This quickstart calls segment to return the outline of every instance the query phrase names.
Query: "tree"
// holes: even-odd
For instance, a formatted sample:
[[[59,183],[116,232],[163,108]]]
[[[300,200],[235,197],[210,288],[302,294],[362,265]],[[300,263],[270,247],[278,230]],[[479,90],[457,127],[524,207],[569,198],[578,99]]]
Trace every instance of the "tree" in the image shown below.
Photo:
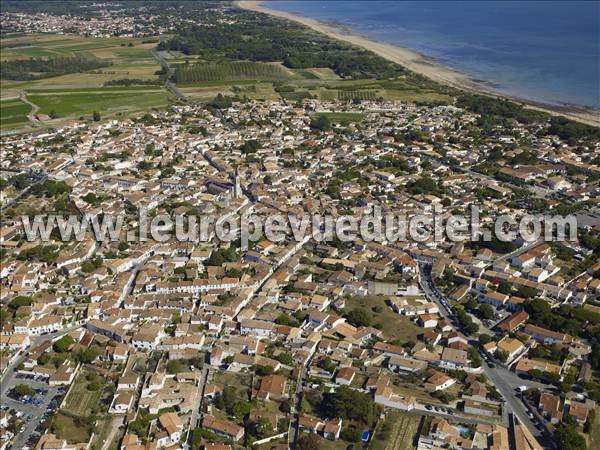
[[[173,374],[179,373],[183,370],[183,366],[181,362],[178,360],[169,360],[166,367],[168,373]]]
[[[482,362],[481,358],[476,348],[477,347],[470,347],[468,351],[468,355],[469,359],[471,362],[471,366],[475,368],[480,367]]]
[[[251,405],[250,402],[241,400],[235,403],[232,410],[233,415],[238,419],[242,419],[243,418],[248,414],[249,414],[251,409]]]
[[[92,261],[87,260],[82,264],[81,268],[84,273],[90,273],[97,269],[96,268]]]
[[[319,114],[314,116],[311,120],[310,127],[317,130],[323,131],[327,131],[331,129],[331,122],[328,116],[321,114]]]
[[[367,425],[371,424],[374,412],[374,404],[372,398],[368,395],[345,386],[341,386],[335,392],[325,394],[323,401],[321,405],[322,409],[334,417],[359,421]]]
[[[90,363],[94,361],[98,355],[98,353],[94,348],[90,347],[89,347],[84,350],[78,353],[77,355],[77,359],[83,363]]]
[[[314,434],[304,434],[298,439],[297,444],[297,450],[320,450],[320,439]]]
[[[53,347],[54,351],[58,353],[65,353],[70,349],[71,345],[75,343],[75,341],[71,336],[67,335],[66,335],[54,342]]]
[[[508,282],[504,280],[500,282],[498,286],[498,292],[508,295],[509,294],[512,292],[512,285]]]
[[[202,442],[202,431],[204,431],[200,428],[195,428],[192,433],[191,450],[200,450]]]
[[[299,325],[297,320],[296,320],[287,314],[286,313],[282,313],[275,319],[275,323],[282,325],[293,327],[297,327]]]
[[[11,315],[8,311],[3,308],[0,307],[0,326],[2,326],[10,319]]]
[[[323,392],[318,389],[309,389],[304,391],[303,392],[303,397],[310,405],[314,409],[318,409],[323,401]]]
[[[496,351],[496,355],[499,360],[504,363],[506,363],[508,359],[509,354],[506,351],[499,349]]]
[[[217,109],[226,109],[231,107],[233,102],[232,103],[232,98],[227,96],[223,96],[220,92],[209,104],[209,106],[211,106]]]
[[[336,366],[331,359],[327,356],[319,361],[318,363],[318,367],[319,367],[330,373],[332,373],[336,370]]]
[[[282,353],[275,355],[274,358],[275,359],[283,364],[290,366],[292,366],[294,363],[292,355],[289,353]]]
[[[492,341],[492,339],[490,335],[486,334],[481,334],[478,339],[479,339],[479,342],[483,345],[485,345]]]
[[[279,410],[284,413],[289,413],[291,410],[291,403],[289,399],[287,399],[280,403]]]
[[[267,376],[273,374],[274,370],[273,366],[267,365],[269,366],[257,365],[255,369],[256,374],[260,376]]]
[[[97,391],[101,388],[102,384],[100,381],[99,381],[96,380],[89,383],[88,382],[87,389],[90,391]]]
[[[30,306],[32,303],[32,298],[28,296],[17,296],[12,299],[9,303],[9,307],[16,310],[17,309],[22,306]]]
[[[20,396],[24,396],[26,395],[31,396],[35,395],[36,391],[32,388],[29,386],[25,384],[18,384],[13,388],[13,392],[17,395]]]
[[[273,436],[274,432],[273,428],[268,419],[261,417],[258,421],[253,424],[252,428],[252,432],[257,438],[262,439],[266,437]]]
[[[340,437],[344,440],[350,442],[360,442],[361,438],[361,433],[357,428],[353,427],[346,427],[341,430]]]
[[[518,291],[519,296],[528,299],[536,296],[537,294],[537,290],[531,287],[527,286],[522,286]]]
[[[97,122],[101,120],[101,115],[98,111],[94,111],[92,115],[92,120],[96,122]]]
[[[51,356],[46,352],[45,352],[41,354],[37,361],[38,364],[41,365],[45,365],[49,363],[51,359]]]
[[[483,318],[488,320],[493,318],[494,316],[494,309],[488,304],[481,304],[478,309],[478,310],[480,314]]]
[[[557,444],[558,450],[586,450],[586,442],[583,436],[580,435],[575,426],[571,425],[561,424],[557,428],[554,434],[555,441]]]
[[[227,411],[229,414],[233,414],[233,408],[237,399],[236,391],[235,387],[231,386],[226,386],[223,390],[221,395],[223,402],[223,409]]]
[[[346,314],[346,318],[350,324],[356,327],[365,326],[371,326],[372,318],[368,310],[358,307]]]
[[[253,139],[252,139],[244,142],[244,143],[240,148],[241,152],[245,154],[256,153],[257,151],[261,146],[261,145],[257,140]]]
[[[221,410],[223,410],[225,409],[225,405],[223,397],[221,394],[217,394],[215,397],[214,404],[215,407]]]

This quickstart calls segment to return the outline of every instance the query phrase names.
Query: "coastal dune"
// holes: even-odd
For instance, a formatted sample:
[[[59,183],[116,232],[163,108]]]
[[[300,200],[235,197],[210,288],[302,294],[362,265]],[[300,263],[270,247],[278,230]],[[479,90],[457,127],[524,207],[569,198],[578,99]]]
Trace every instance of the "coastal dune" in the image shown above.
[[[414,51],[394,45],[375,41],[337,28],[331,25],[309,18],[282,11],[268,9],[268,2],[260,1],[240,0],[235,2],[238,7],[298,22],[316,31],[327,35],[332,38],[346,42],[366,49],[386,59],[399,64],[414,72],[422,75],[436,82],[463,90],[471,91],[500,98],[507,98],[524,104],[530,108],[558,115],[562,115],[581,122],[600,127],[600,112],[598,111],[575,107],[549,105],[528,101],[499,94],[483,83],[475,81],[467,75],[436,63],[433,59]]]

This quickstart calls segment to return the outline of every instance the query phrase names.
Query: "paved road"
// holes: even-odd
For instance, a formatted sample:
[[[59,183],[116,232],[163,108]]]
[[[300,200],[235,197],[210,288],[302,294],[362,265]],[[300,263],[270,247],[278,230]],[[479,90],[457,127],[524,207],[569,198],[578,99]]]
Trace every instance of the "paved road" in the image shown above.
[[[173,73],[172,69],[164,57],[157,51],[154,49],[151,51],[158,60],[163,68],[167,69],[166,81],[164,85],[165,88],[172,93],[179,99],[183,101],[187,101],[188,99],[176,86],[175,84],[170,81],[170,79]]]
[[[508,411],[513,413],[522,425],[524,425],[537,440],[546,448],[556,448],[551,435],[547,431],[545,427],[540,430],[528,415],[527,408],[517,396],[513,386],[508,378],[505,378],[505,372],[501,371],[496,368],[491,368],[484,364],[484,372],[504,398],[507,403]]]
[[[288,433],[288,447],[292,450],[296,448],[296,444],[299,432],[299,420],[300,408],[307,372],[307,367],[309,367],[312,360],[313,354],[311,354],[307,359],[302,367],[300,375],[299,375],[294,396],[294,402],[291,408],[290,413],[291,418]]]
[[[207,383],[208,379],[209,371],[209,365],[205,363],[202,369],[202,373],[200,382],[198,388],[197,398],[195,403],[192,409],[192,415],[190,419],[190,427],[189,425],[186,441],[184,444],[185,449],[191,448],[193,434],[192,433],[195,428],[199,427],[202,421],[203,417],[202,406],[204,395],[205,387]]]
[[[16,373],[14,370],[17,366],[25,360],[29,352],[28,350],[21,353],[20,357],[16,359],[8,366],[0,379],[0,396],[4,396],[5,392],[7,391],[8,387],[12,386],[12,383],[15,378]],[[36,336],[30,336],[31,345],[29,349],[33,349],[42,343],[62,336],[70,332],[75,329],[79,328],[83,325],[76,324],[62,330],[52,333]]]
[[[544,387],[538,383],[534,384],[529,380],[524,380],[520,378],[515,374],[495,363],[493,368],[484,362],[482,366],[485,374],[490,380],[506,401],[506,408],[508,413],[514,413],[519,422],[524,425],[535,438],[539,440],[541,444],[548,448],[554,448],[554,443],[544,426],[541,431],[529,417],[526,407],[518,397],[515,390],[517,386],[526,385],[529,387]],[[446,300],[435,286],[430,276],[429,268],[424,263],[419,263],[420,279],[420,284],[427,298],[437,304],[440,309],[440,313],[443,317],[453,319],[453,315]]]

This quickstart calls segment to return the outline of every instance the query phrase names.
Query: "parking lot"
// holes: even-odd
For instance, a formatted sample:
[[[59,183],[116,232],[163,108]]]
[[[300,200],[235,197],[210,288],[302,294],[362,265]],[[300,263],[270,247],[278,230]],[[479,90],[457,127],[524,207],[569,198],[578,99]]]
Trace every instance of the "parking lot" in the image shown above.
[[[35,379],[31,376],[15,375],[10,381],[10,385],[6,387],[6,392],[10,393],[15,386],[19,384],[24,384],[37,391],[36,395],[32,397],[14,398],[13,394],[5,395],[2,401],[2,408],[9,411],[13,414],[18,416],[24,423],[24,427],[15,437],[13,444],[8,448],[17,449],[25,449],[34,447],[43,431],[42,423],[55,412],[58,407],[65,392],[65,388],[61,387],[49,387],[47,383],[39,379]]]

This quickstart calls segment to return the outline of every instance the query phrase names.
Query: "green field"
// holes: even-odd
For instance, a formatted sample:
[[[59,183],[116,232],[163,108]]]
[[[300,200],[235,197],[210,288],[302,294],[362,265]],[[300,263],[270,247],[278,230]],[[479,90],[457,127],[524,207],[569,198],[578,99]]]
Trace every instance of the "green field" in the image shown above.
[[[88,118],[93,111],[99,111],[102,117],[133,113],[169,105],[169,96],[158,79],[157,72],[162,68],[152,52],[157,42],[147,42],[148,38],[89,38],[80,36],[36,33],[7,36],[0,40],[0,60],[7,61],[34,58],[50,58],[76,55],[100,59],[108,64],[96,70],[54,76],[36,80],[1,80],[2,114],[2,129],[17,129],[30,123],[26,117],[30,107],[15,99],[24,92],[29,101],[39,106],[40,115],[54,112],[59,116],[51,123],[56,124],[64,120]],[[192,102],[208,102],[219,93],[259,100],[276,100],[282,98],[291,101],[313,98],[342,101],[383,99],[429,103],[447,103],[452,101],[452,97],[424,88],[405,77],[381,80],[375,79],[342,79],[329,68],[288,69],[281,64],[249,61],[202,61],[197,58],[187,58],[177,52],[166,52],[173,57],[169,61],[176,74],[177,86]],[[344,126],[364,119],[360,113],[325,113],[333,123]],[[136,79],[156,81],[156,85],[127,85],[104,86],[109,80]],[[277,92],[283,81],[288,89]]]
[[[130,48],[126,47],[124,48],[120,48],[112,50],[113,54],[120,58],[133,59],[153,59],[154,57],[150,49],[144,48]]]
[[[31,110],[31,106],[18,99],[12,99],[10,100],[4,100],[0,102],[0,124],[2,128],[14,128],[29,123],[27,115]]]
[[[322,113],[316,113],[315,116],[320,115],[325,116],[329,118],[331,122],[335,124],[338,123],[345,126],[351,123],[361,122],[364,118],[364,115],[361,113],[334,112],[324,112]]]
[[[53,92],[37,93],[28,96],[29,100],[40,107],[40,113],[49,115],[52,110],[61,118],[76,118],[92,114],[93,111],[98,111],[104,115],[113,115],[120,112],[125,113],[146,110],[156,107],[164,106],[169,104],[167,91],[158,92],[154,91],[140,91],[128,93],[110,92],[104,93],[95,91],[95,93],[88,92],[78,93],[57,93]]]
[[[110,86],[102,87],[80,88],[73,88],[69,89],[59,88],[50,89],[38,88],[31,88],[26,90],[30,94],[42,93],[47,94],[62,94],[77,93],[81,94],[88,93],[124,93],[141,91],[148,92],[160,92],[164,90],[160,85],[135,85],[131,86]]]
[[[273,80],[282,80],[290,77],[290,73],[280,65],[246,61],[230,62],[215,64],[201,64],[179,65],[175,66],[175,75],[178,83],[194,83],[212,81],[237,80],[248,79]]]
[[[312,98],[312,94],[307,90],[300,90],[292,92],[282,93],[281,92],[281,97],[285,99],[297,101],[297,100],[308,99]]]
[[[58,411],[52,418],[51,428],[58,438],[67,440],[70,443],[84,443],[88,442],[92,431],[91,426],[83,425],[77,425],[75,418],[67,414]]]
[[[341,440],[334,441],[318,436],[319,440],[318,439],[319,450],[347,450],[349,443],[340,439]],[[357,448],[356,446],[353,448]]]
[[[236,79],[234,80],[220,80],[214,81],[192,82],[185,82],[177,83],[178,88],[203,88],[218,87],[240,85],[250,85],[255,84],[259,81],[252,79]]]
[[[73,386],[63,404],[62,409],[71,414],[83,417],[87,417],[91,414],[92,408],[98,406],[102,395],[102,390],[91,391],[87,389],[87,383],[85,379],[85,375],[82,373],[77,378]]]
[[[63,119],[89,118],[93,111],[99,111],[102,117],[109,117],[120,114],[144,111],[169,105],[169,95],[159,82],[156,73],[161,67],[151,50],[157,43],[143,42],[145,38],[89,38],[71,35],[35,34],[25,34],[0,39],[0,60],[7,61],[34,58],[46,58],[72,56],[76,55],[100,59],[109,64],[99,69],[77,73],[70,73],[33,80],[2,80],[2,128],[18,128],[28,124],[27,115],[31,108],[19,100],[13,99],[23,93],[27,94],[27,99],[39,107],[39,113],[48,115],[53,111],[59,116],[53,123],[59,122]],[[120,85],[104,87],[105,82],[122,79],[156,80],[157,85]]]
[[[358,307],[366,309],[370,312],[373,325],[379,325],[381,330],[387,338],[391,340],[398,339],[404,342],[411,341],[415,342],[417,336],[424,331],[409,319],[411,318],[393,313],[389,306],[385,302],[384,296],[357,296],[351,297],[346,301],[346,310],[349,311]]]
[[[90,38],[73,35],[29,34],[24,36],[2,38],[0,45],[0,54],[2,59],[25,59],[31,57],[64,56],[85,52],[101,57],[106,56],[101,53],[97,55],[99,51],[106,50],[105,55],[109,52],[115,57],[131,59],[148,58],[154,58],[149,50],[152,45],[142,43],[143,38]]]
[[[344,101],[350,101],[355,99],[364,100],[375,100],[377,96],[377,91],[369,90],[370,91],[364,90],[354,90],[350,91],[340,90],[337,94],[337,99]]]

